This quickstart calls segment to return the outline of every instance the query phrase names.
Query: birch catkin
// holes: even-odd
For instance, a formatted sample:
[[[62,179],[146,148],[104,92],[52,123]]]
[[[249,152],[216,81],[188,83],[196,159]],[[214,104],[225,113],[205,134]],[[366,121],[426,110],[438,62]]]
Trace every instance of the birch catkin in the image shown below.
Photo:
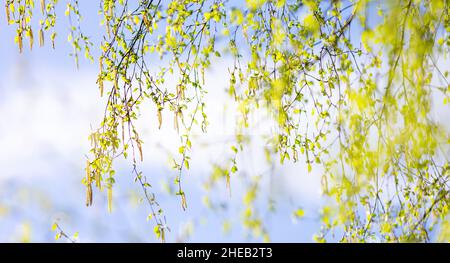
[[[86,194],[86,206],[88,206],[92,205],[92,189],[91,172],[90,165],[89,161],[87,161],[86,172],[86,181],[87,185]]]
[[[23,43],[22,34],[20,31],[17,36],[18,39],[17,40],[18,42],[19,52],[22,53],[23,47]]]
[[[7,23],[10,24],[10,14],[8,5],[6,3],[5,7],[6,15]]]
[[[28,31],[29,35],[29,39],[30,43],[29,41],[30,46],[30,50],[32,50],[34,42],[34,38],[32,29],[30,28]]]
[[[41,0],[40,2],[41,12],[43,15],[45,12],[45,0]]]
[[[44,34],[43,29],[40,29],[39,34],[39,46],[42,47],[44,46]]]
[[[99,86],[100,91],[100,95],[102,98],[103,94],[103,90],[104,90],[102,74],[103,66],[103,57],[100,57],[99,62],[100,73],[98,78],[97,82]]]
[[[159,124],[158,129],[160,129],[162,124],[162,112],[161,114],[162,109],[158,109],[157,112],[158,122]]]

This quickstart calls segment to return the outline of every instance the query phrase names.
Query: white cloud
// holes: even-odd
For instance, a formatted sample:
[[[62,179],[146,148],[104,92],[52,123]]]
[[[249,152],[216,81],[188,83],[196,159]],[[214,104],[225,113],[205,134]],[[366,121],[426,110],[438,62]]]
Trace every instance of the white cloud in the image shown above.
[[[90,126],[97,127],[101,119],[105,103],[100,98],[95,83],[97,72],[85,70],[78,71],[74,68],[62,69],[34,64],[33,68],[21,65],[11,70],[0,84],[0,115],[3,123],[0,127],[0,165],[2,169],[0,177],[9,178],[16,176],[56,176],[61,162],[73,164],[80,170],[79,174],[83,175],[84,156],[89,150],[88,136],[90,132]],[[232,107],[223,112],[227,96],[224,91],[228,84],[227,74],[221,74],[226,71],[227,64],[223,63],[206,72],[206,76],[208,93],[205,98],[210,125],[207,134],[202,134],[197,130],[194,134],[191,170],[188,172],[190,177],[204,176],[209,170],[211,162],[223,161],[223,155],[231,151],[225,141],[233,138],[234,124],[236,113]],[[150,104],[141,105],[141,115],[138,122],[144,142],[144,163],[145,167],[160,166],[169,167],[167,152],[161,149],[161,145],[177,157],[177,150],[180,145],[179,135],[173,130],[173,117],[169,111],[164,112],[164,121],[162,130],[157,129],[156,108]],[[295,195],[310,196],[315,199],[319,190],[318,180],[314,175],[301,176],[306,169],[303,165],[294,165],[289,168],[277,169],[282,175],[276,176],[277,183],[273,185],[281,193],[287,191]],[[268,169],[263,163],[262,147],[255,145],[241,159],[241,170],[256,175]],[[165,85],[175,85],[172,78]],[[206,142],[209,147],[202,147]]]
[[[88,143],[87,138],[89,131],[90,123],[95,123],[99,118],[101,110],[101,105],[96,98],[95,90],[92,90],[92,83],[95,83],[95,75],[88,72],[64,71],[56,69],[35,68],[27,70],[22,70],[20,78],[14,78],[13,70],[6,77],[0,87],[2,95],[0,106],[0,114],[2,122],[0,129],[0,164],[2,168],[1,177],[7,177],[19,175],[45,175],[56,162],[55,157],[70,161],[79,161],[82,152],[87,152]]]

